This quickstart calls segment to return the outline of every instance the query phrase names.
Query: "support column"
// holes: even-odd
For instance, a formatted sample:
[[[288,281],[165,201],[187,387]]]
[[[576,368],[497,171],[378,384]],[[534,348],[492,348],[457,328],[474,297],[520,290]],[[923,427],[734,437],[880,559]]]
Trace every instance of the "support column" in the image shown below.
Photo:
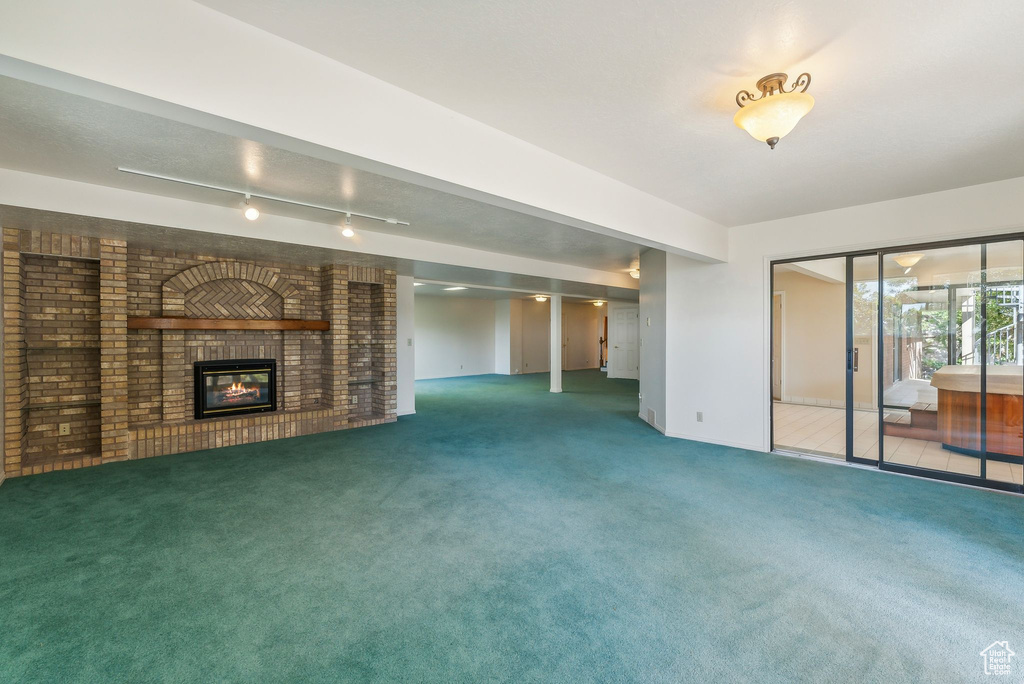
[[[559,394],[562,390],[562,306],[561,295],[552,295],[550,299],[550,357],[549,361],[550,373],[550,392]]]
[[[101,456],[103,462],[126,460],[129,455],[127,365],[127,250],[125,241],[100,239],[100,366],[101,388]]]
[[[0,473],[0,482],[5,475],[16,476],[22,474],[22,458],[26,431],[25,408],[27,401],[27,365],[24,334],[24,300],[20,246],[20,232],[14,229],[3,229],[3,383],[4,438],[3,447],[4,457]]]

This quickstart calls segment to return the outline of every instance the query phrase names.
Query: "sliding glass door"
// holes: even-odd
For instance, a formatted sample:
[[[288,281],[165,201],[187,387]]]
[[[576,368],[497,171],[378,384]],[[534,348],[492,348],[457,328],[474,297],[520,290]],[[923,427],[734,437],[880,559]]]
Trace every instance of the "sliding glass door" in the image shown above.
[[[1024,240],[1003,239],[780,262],[772,264],[771,335],[771,404],[773,449],[845,460],[896,471],[1024,492]]]
[[[880,390],[882,406],[882,461],[888,465],[980,477],[981,411],[941,406],[941,401],[953,401],[952,395],[939,396],[941,383],[980,383],[983,373],[981,353],[982,245],[965,245],[938,249],[907,251],[882,256],[883,329]]]
[[[987,399],[986,404],[983,473],[988,480],[1019,485],[1024,484],[1022,409],[1024,393],[1024,336],[1021,329],[1024,324],[1024,242],[1017,240],[987,244],[985,248],[985,266],[982,280],[985,293],[985,358]]]

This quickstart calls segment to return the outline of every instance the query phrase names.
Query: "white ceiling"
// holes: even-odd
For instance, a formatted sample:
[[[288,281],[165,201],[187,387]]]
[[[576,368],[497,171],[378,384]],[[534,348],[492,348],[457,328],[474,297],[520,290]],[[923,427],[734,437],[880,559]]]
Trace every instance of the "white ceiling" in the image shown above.
[[[321,53],[725,225],[735,225],[964,186],[1024,175],[1024,87],[1019,86],[1024,54],[1024,4],[1016,0],[869,0],[862,2],[795,0],[768,3],[732,0],[622,2],[618,0],[520,0],[504,3],[471,3],[450,0],[202,0],[205,5]],[[773,152],[732,125],[735,93],[772,71],[811,72],[816,107]]]
[[[622,273],[637,264],[640,247],[632,242],[565,225],[278,148],[7,77],[0,77],[0,167],[228,207],[238,206],[241,196],[121,173],[120,166],[227,187],[243,189],[346,210],[409,221],[412,226],[399,226],[352,217],[354,229],[396,234],[499,253]],[[254,199],[261,211],[321,222],[340,223],[343,219],[337,214]]]

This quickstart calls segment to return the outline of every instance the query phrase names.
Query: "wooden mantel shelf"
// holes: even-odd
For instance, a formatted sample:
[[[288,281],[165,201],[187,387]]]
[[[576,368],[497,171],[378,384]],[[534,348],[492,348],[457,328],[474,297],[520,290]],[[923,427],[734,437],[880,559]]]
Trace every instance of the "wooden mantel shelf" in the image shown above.
[[[187,330],[263,330],[282,331],[286,330],[325,331],[331,328],[328,320],[281,319],[277,320],[259,319],[223,319],[172,317],[128,317],[127,324],[128,329]]]

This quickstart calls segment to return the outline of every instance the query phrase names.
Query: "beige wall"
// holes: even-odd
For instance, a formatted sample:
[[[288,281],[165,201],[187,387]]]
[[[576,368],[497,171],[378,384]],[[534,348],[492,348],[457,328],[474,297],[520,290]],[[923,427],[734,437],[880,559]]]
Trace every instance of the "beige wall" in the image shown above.
[[[599,363],[599,340],[603,332],[603,322],[607,306],[596,307],[590,302],[571,302],[563,299],[563,315],[564,319],[563,334],[565,349],[563,370],[572,370],[597,368]]]
[[[784,293],[783,312],[783,400],[798,403],[845,405],[845,284],[834,283],[793,272],[776,273],[774,291]]]
[[[549,372],[550,338],[550,305],[548,301],[538,302],[531,298],[523,300],[522,307],[522,349],[523,373]]]

